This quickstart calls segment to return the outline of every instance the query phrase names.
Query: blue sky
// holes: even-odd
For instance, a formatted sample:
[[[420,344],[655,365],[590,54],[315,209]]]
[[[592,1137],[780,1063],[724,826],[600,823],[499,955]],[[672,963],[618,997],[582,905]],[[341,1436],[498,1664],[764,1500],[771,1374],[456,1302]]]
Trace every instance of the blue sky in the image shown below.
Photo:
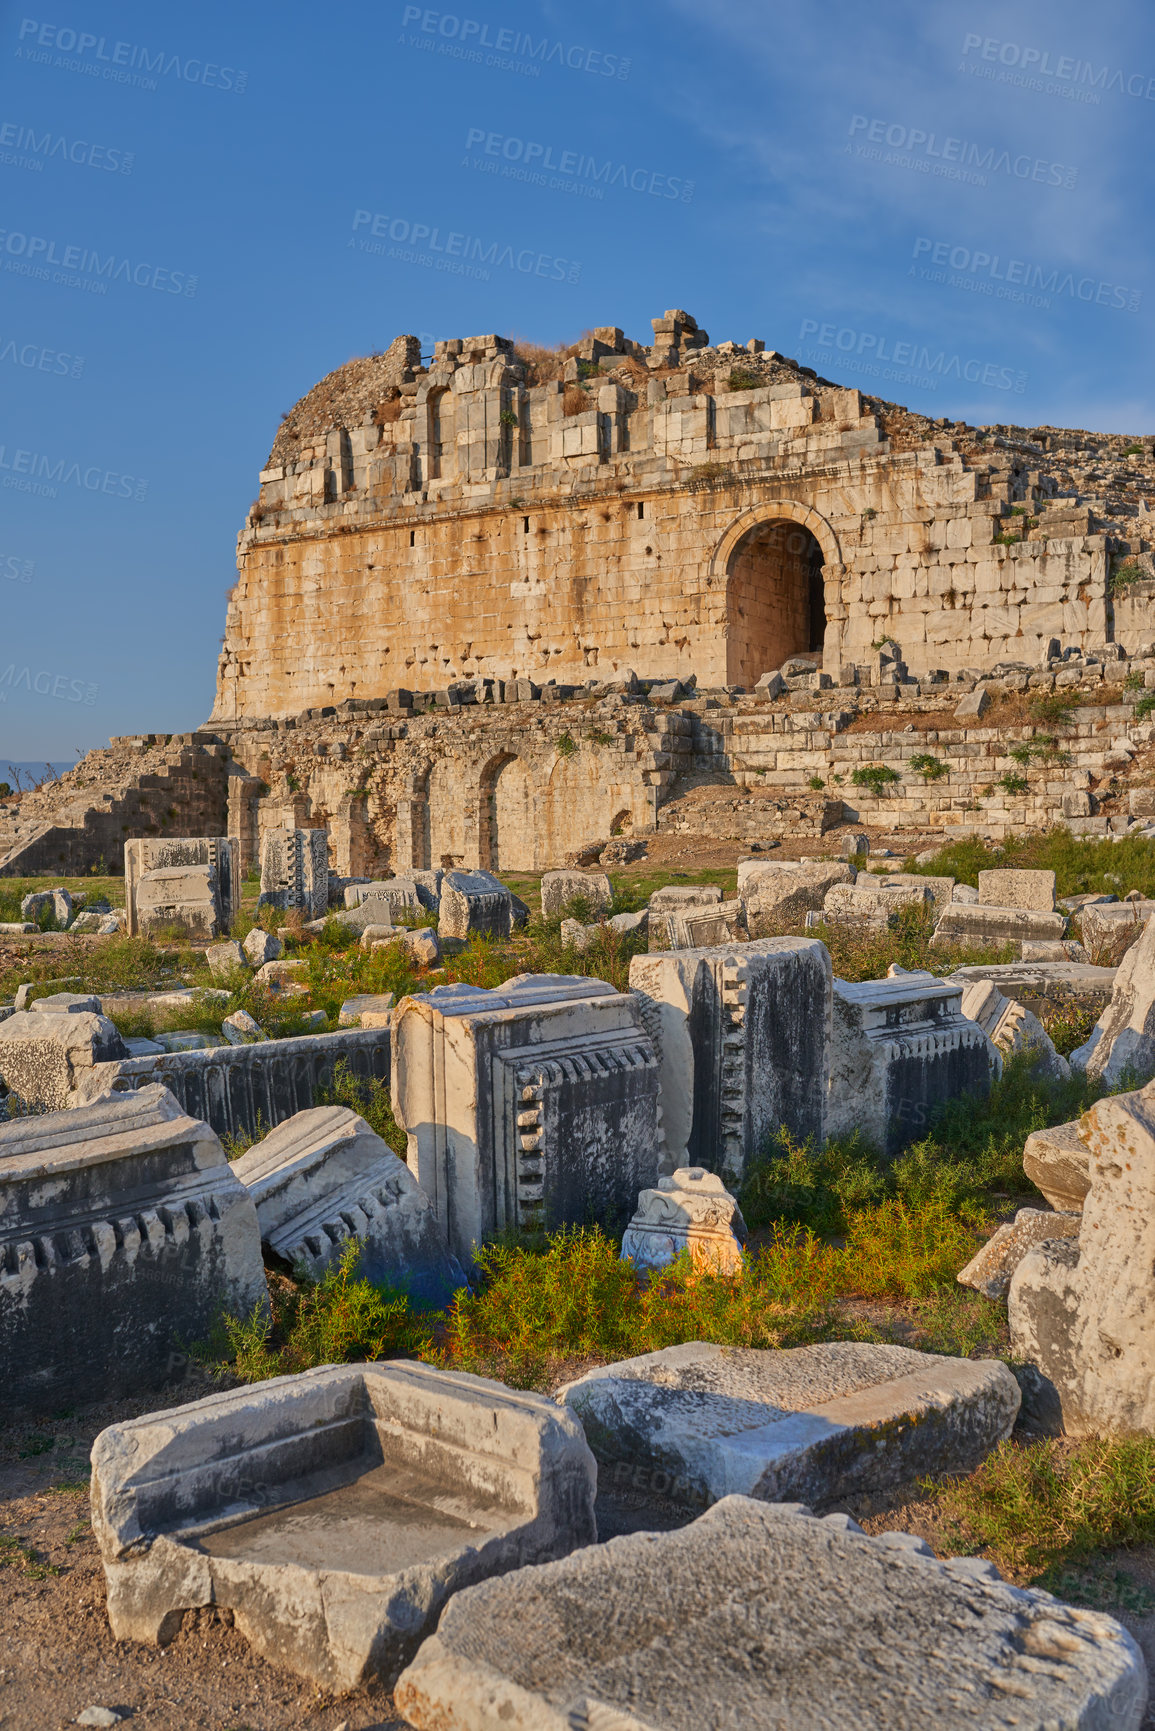
[[[1146,5],[853,3],[547,4],[469,0],[458,13],[389,3],[164,6],[39,0],[0,10],[0,760],[67,759],[116,733],[194,728],[209,712],[236,537],[282,413],[326,371],[407,331],[438,337],[493,331],[555,342],[604,323],[646,340],[651,317],[685,306],[716,339],[756,337],[826,374],[926,411],[974,420],[1150,432],[1155,24]],[[464,251],[514,259],[465,273],[441,269],[450,232]]]

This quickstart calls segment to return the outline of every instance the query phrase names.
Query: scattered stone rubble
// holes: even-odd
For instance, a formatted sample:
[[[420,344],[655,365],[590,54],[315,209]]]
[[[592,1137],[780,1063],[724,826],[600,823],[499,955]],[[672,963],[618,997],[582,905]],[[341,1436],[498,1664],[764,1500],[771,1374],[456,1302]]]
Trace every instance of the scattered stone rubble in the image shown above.
[[[114,1638],[165,1644],[177,1633],[184,1610],[211,1605],[232,1611],[237,1626],[258,1653],[332,1691],[345,1692],[376,1676],[390,1681],[434,1624],[449,1595],[490,1576],[556,1558],[594,1541],[595,1466],[577,1421],[547,1398],[413,1362],[318,1368],[109,1427],[93,1444],[92,1522],[106,1572],[109,1620]]]
[[[40,1413],[158,1388],[182,1372],[189,1344],[206,1336],[222,1305],[244,1315],[267,1298],[256,1210],[209,1126],[185,1114],[167,1088],[152,1085],[133,1095],[73,1110],[23,1118],[0,1127],[0,1401],[10,1414]]]
[[[967,1725],[1035,1731],[1070,1725],[1140,1731],[1147,1696],[1140,1648],[1119,1624],[1100,1613],[1063,1606],[1046,1593],[1011,1587],[982,1559],[935,1560],[922,1540],[899,1532],[868,1539],[844,1513],[816,1519],[800,1504],[770,1505],[732,1494],[680,1531],[638,1533],[582,1550],[544,1568],[523,1569],[457,1595],[398,1683],[396,1704],[416,1731],[486,1731],[570,1731],[578,1725],[600,1731],[692,1731],[739,1724],[747,1731],[891,1731],[898,1726],[953,1731]]]
[[[956,1278],[959,1282],[994,1300],[1006,1298],[1014,1272],[1032,1247],[1049,1239],[1077,1238],[1080,1229],[1081,1212],[1060,1212],[1025,1208],[1017,1211],[1012,1222],[1002,1223]]]

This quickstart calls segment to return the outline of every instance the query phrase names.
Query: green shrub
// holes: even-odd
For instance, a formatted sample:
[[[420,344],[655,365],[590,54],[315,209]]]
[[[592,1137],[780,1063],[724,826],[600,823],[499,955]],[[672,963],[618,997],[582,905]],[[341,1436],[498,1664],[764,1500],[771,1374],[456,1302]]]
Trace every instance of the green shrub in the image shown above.
[[[1027,793],[1029,789],[1029,784],[1026,778],[1009,772],[999,778],[998,784],[1008,795],[1015,796]]]
[[[889,765],[869,765],[855,767],[850,778],[854,786],[866,788],[880,796],[884,788],[901,781],[901,774]]]
[[[558,738],[555,745],[555,749],[560,757],[567,758],[572,757],[578,748],[569,731],[565,731]]]
[[[394,1152],[404,1159],[407,1146],[406,1134],[394,1118],[388,1083],[378,1078],[365,1078],[354,1075],[342,1058],[335,1064],[331,1084],[317,1086],[314,1090],[314,1106],[343,1105],[358,1113]]]
[[[934,781],[940,779],[949,773],[948,766],[932,754],[921,753],[911,757],[910,766],[914,773],[921,775],[926,782]]]

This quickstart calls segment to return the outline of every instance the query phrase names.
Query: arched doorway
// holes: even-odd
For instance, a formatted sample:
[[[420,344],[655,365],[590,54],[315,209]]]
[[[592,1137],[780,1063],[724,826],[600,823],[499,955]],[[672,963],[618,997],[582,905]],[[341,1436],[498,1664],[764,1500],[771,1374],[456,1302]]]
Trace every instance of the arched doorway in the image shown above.
[[[736,543],[726,565],[727,670],[726,683],[752,688],[763,673],[777,668],[791,656],[810,653],[821,659],[826,625],[823,573],[824,557],[822,546],[808,527],[788,518],[772,518],[753,525]]]
[[[528,767],[519,757],[504,754],[485,767],[480,782],[480,851],[482,866],[492,871],[531,871],[535,869],[536,804]]]

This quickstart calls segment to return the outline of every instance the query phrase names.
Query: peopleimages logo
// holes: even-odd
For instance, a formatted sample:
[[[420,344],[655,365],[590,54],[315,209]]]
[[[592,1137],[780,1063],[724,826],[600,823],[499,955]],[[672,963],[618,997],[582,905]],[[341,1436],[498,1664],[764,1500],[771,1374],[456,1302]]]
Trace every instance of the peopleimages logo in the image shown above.
[[[132,174],[135,158],[134,153],[50,132],[38,132],[32,127],[10,122],[0,122],[0,161],[6,165],[42,169],[44,160],[55,159],[108,172]]]
[[[34,343],[22,343],[15,339],[0,337],[0,364],[7,362],[25,369],[48,373],[57,376],[80,378],[85,366],[85,358],[65,353]]]
[[[354,233],[367,226],[372,240],[363,235],[347,243],[363,251],[397,258],[404,262],[427,264],[438,269],[488,280],[487,266],[507,268],[526,275],[574,284],[580,280],[582,264],[529,248],[518,248],[496,241],[485,243],[479,238],[456,231],[447,231],[443,239],[440,227],[358,209],[354,213],[352,225]],[[378,245],[375,241],[389,241],[393,246]]]
[[[815,338],[818,349],[836,357],[842,369],[935,389],[941,379],[955,378],[989,388],[1024,393],[1028,373],[993,362],[964,357],[912,341],[895,342],[883,335],[804,319],[799,332],[800,339]]]
[[[608,158],[603,163],[581,151],[556,150],[554,146],[474,127],[467,130],[465,166],[482,168],[505,177],[567,191],[575,181],[586,196],[601,199],[604,187],[616,187],[663,199],[691,203],[696,183],[645,168],[633,168]],[[473,161],[467,153],[480,146],[481,160]]]
[[[15,57],[36,64],[44,64],[150,90],[157,90],[159,77],[173,77],[184,82],[241,94],[246,87],[248,72],[195,58],[183,58],[177,54],[124,41],[110,42],[110,38],[24,17],[19,28]]]
[[[971,141],[856,114],[852,116],[848,135],[857,142],[844,148],[867,158],[981,185],[987,184],[986,176],[1002,173],[1015,178],[1071,190],[1075,186],[1078,169],[1025,153],[1013,156],[1006,150],[991,146],[983,147]],[[879,146],[901,155],[884,155]]]
[[[1096,69],[1091,62],[1068,56],[1057,56],[1052,64],[1051,51],[969,33],[965,36],[962,52],[964,61],[977,52],[978,58],[969,62],[965,69],[978,71],[982,62],[1016,70],[1018,76],[1005,79],[1035,89],[1045,89],[1043,80],[1054,79],[1058,84],[1087,88],[1087,100],[1098,102],[1098,92],[1112,91],[1138,99],[1155,100],[1155,76],[1141,73],[1126,73],[1120,68],[1111,69],[1106,63]]]
[[[0,670],[0,702],[7,702],[9,692],[24,689],[32,693],[64,701],[94,705],[97,699],[99,688],[96,684],[43,670],[34,673],[29,665],[20,668],[13,662]]]
[[[525,71],[532,76],[539,76],[541,66],[551,64],[623,81],[629,77],[631,60],[595,49],[566,44],[543,36],[539,41],[527,32],[505,27],[496,28],[492,37],[489,23],[408,4],[403,11],[402,30],[414,24],[420,33],[434,40],[419,45],[502,69]]]
[[[30,450],[0,444],[0,470],[3,488],[55,499],[59,487],[74,485],[81,490],[140,501],[146,497],[149,481],[93,465],[85,466],[65,458],[54,459]]]
[[[91,248],[60,243],[53,239],[0,228],[0,252],[4,255],[4,268],[15,273],[68,286],[85,286],[97,293],[107,293],[108,282],[122,282],[142,288],[190,298],[196,296],[197,276],[111,253],[103,255]]]
[[[976,288],[997,298],[1048,307],[1052,295],[1112,309],[1138,312],[1142,291],[1089,276],[1078,277],[1069,270],[1039,265],[979,249],[918,237],[914,242],[913,259],[923,259],[932,269],[912,265],[908,274],[958,287]]]

